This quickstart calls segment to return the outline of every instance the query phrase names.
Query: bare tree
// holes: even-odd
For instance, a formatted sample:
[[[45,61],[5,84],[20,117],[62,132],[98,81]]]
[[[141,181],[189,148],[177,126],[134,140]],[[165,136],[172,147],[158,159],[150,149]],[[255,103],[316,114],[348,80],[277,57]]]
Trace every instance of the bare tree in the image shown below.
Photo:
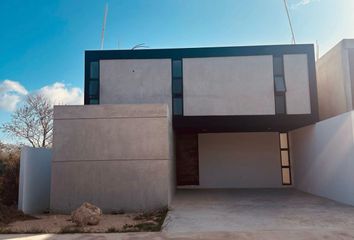
[[[53,122],[53,108],[49,101],[42,95],[37,94],[28,96],[23,106],[19,108],[13,113],[11,117],[11,121],[2,125],[2,131],[12,136],[17,138],[26,140],[34,147],[47,147],[51,146],[52,142]]]

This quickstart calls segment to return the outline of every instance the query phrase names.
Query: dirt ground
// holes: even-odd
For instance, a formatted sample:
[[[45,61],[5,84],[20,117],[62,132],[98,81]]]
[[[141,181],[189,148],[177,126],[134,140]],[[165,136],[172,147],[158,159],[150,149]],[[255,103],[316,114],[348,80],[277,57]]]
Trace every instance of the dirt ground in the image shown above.
[[[0,233],[99,233],[122,232],[160,231],[166,212],[161,210],[152,213],[118,214],[105,214],[103,215],[99,224],[95,226],[89,226],[79,227],[70,221],[70,215],[45,214],[39,215],[32,215],[33,219],[19,220],[15,221],[0,227]]]

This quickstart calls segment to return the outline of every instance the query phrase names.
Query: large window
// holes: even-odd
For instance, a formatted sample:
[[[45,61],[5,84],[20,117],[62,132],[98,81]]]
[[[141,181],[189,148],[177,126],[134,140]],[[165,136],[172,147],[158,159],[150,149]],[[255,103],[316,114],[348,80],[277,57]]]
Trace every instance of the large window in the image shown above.
[[[286,95],[285,97],[286,89],[284,74],[284,71],[283,56],[273,56],[273,66],[274,82],[275,102],[275,110],[276,114],[286,114]]]
[[[292,184],[291,173],[291,167],[290,160],[289,149],[288,134],[286,133],[281,133],[279,134],[280,146],[281,168],[282,182],[283,185],[290,185]]]
[[[90,63],[90,78],[89,78],[87,90],[86,89],[88,96],[88,104],[99,104],[99,62],[97,61],[95,61]]]
[[[172,105],[173,111],[173,115],[183,115],[183,73],[182,60],[178,59],[179,60],[172,60],[172,87],[173,107]]]

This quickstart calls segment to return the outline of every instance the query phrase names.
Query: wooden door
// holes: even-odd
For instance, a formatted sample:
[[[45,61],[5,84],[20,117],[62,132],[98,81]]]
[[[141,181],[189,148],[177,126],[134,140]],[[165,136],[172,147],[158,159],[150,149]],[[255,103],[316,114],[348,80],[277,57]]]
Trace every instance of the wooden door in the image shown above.
[[[198,145],[198,134],[178,134],[176,137],[176,170],[177,184],[178,186],[185,185],[199,185],[199,168]]]

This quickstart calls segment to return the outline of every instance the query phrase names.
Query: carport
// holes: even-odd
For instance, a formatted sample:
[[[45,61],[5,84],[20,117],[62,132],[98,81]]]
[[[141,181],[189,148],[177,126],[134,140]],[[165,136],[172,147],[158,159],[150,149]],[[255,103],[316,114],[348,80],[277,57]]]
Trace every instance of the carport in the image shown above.
[[[244,231],[248,232],[269,231],[295,231],[299,230],[318,231],[325,231],[330,230],[337,231],[353,230],[354,222],[354,207],[342,204],[336,202],[299,191],[292,188],[285,189],[232,189],[225,190],[207,189],[188,189],[178,190],[174,199],[172,205],[164,224],[164,231],[169,233],[188,232],[219,232]]]

